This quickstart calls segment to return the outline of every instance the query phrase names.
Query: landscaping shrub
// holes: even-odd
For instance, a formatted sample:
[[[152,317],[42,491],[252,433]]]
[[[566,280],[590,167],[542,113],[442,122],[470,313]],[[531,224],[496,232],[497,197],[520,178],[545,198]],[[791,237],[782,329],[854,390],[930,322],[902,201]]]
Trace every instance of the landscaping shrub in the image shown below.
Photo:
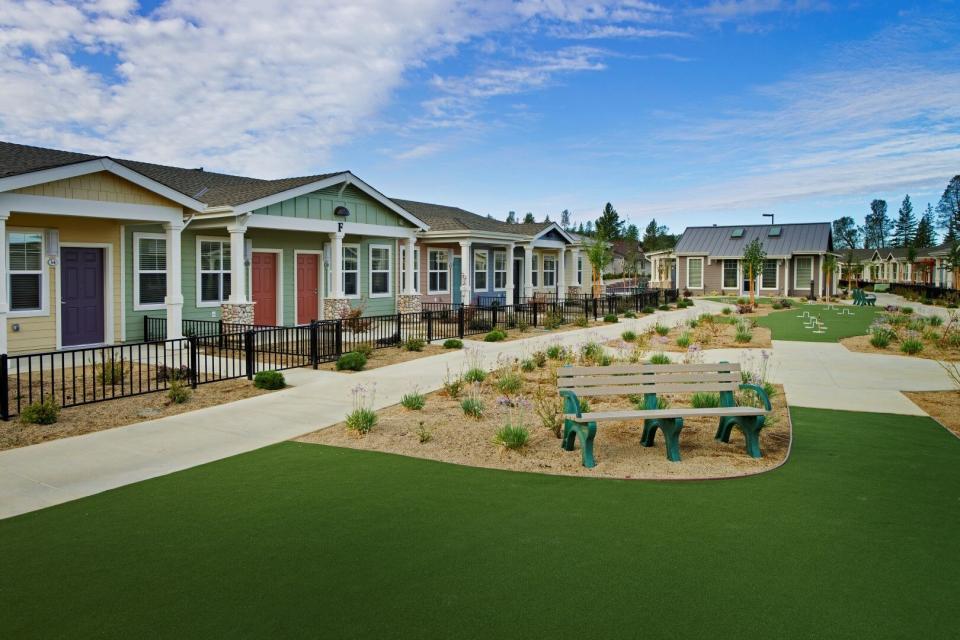
[[[157,371],[157,381],[162,383],[175,380],[186,381],[190,381],[192,378],[192,371],[188,365],[183,365],[179,367],[165,366],[160,366]]]
[[[525,372],[530,372],[536,370],[536,362],[532,358],[528,358],[521,361],[520,366],[521,370]]]
[[[621,338],[626,342],[634,342],[637,337],[636,332],[628,330],[621,333]]]
[[[373,344],[369,343],[360,343],[355,347],[353,351],[362,354],[365,358],[369,359],[373,354],[375,349]]]
[[[641,312],[645,314],[651,314],[655,312],[656,310],[654,307],[650,306],[646,306],[642,308]]]
[[[920,339],[913,337],[905,339],[901,342],[900,349],[901,351],[910,355],[914,355],[920,353],[924,347],[923,343]]]
[[[737,304],[737,313],[742,315],[743,314],[747,314],[753,312],[754,308],[748,303],[744,304]]]
[[[516,425],[506,424],[498,429],[494,437],[494,443],[509,449],[515,450],[524,446],[527,442],[529,438],[529,431],[524,425]]]
[[[336,362],[335,368],[339,371],[344,370],[360,371],[364,369],[367,363],[367,358],[364,354],[357,351],[353,351],[342,355],[340,357]]]
[[[668,355],[664,353],[657,353],[652,355],[649,361],[649,364],[654,365],[661,365],[670,364],[671,361]]]
[[[488,320],[480,318],[473,318],[466,323],[468,328],[475,331],[488,331],[493,328],[492,323]]]
[[[563,421],[562,416],[563,406],[562,401],[556,391],[539,385],[534,395],[534,409],[541,421],[542,426],[552,431],[557,438],[561,437],[562,433]]]
[[[670,329],[668,326],[658,323],[654,327],[654,331],[660,336],[665,336],[669,333]]]
[[[458,398],[462,390],[464,382],[461,377],[452,377],[448,368],[443,384],[444,391],[450,398],[454,399]]]
[[[427,343],[423,340],[418,338],[411,338],[413,337],[407,339],[404,343],[403,347],[406,351],[413,352],[422,352]]]
[[[742,297],[738,297],[735,301],[737,305],[744,305],[748,303],[748,298]]]
[[[22,422],[41,425],[48,425],[56,423],[58,419],[60,411],[60,407],[52,397],[48,397],[46,400],[33,402],[22,409],[20,418]]]
[[[589,401],[584,398],[578,398],[579,413],[589,413],[590,409]]]
[[[575,326],[580,327],[588,327],[589,323],[586,317],[578,317],[574,322]]]
[[[752,330],[749,323],[742,322],[738,322],[736,326],[735,338],[735,342],[740,343],[749,343],[752,339]]]
[[[784,299],[779,300],[779,302],[783,308],[788,309],[792,307],[793,306],[793,302],[791,299],[787,298],[782,298]]]
[[[420,445],[426,443],[432,440],[432,432],[426,428],[423,421],[420,421],[418,425],[417,433]]]
[[[113,385],[118,384],[123,380],[126,366],[125,360],[122,358],[115,360],[106,361],[97,367],[96,376],[98,382],[105,385]]]
[[[720,397],[719,393],[698,392],[693,394],[691,401],[691,406],[694,408],[715,408],[720,406]]]
[[[367,433],[376,425],[378,418],[375,412],[369,408],[358,408],[349,413],[346,418],[346,428],[362,435]]]
[[[900,308],[900,313],[904,314],[905,315],[909,315],[913,314],[914,310],[912,307],[908,307],[906,306]]]
[[[944,321],[942,317],[938,316],[929,316],[927,319],[928,324],[932,327],[938,327],[942,325]]]
[[[188,401],[191,395],[191,390],[182,381],[175,379],[171,381],[167,394],[168,399],[175,404],[182,404]]]
[[[475,367],[468,370],[463,376],[463,380],[468,383],[482,383],[486,378],[487,374],[485,370],[479,367]]]
[[[497,389],[502,393],[506,395],[514,395],[519,392],[522,387],[523,380],[517,373],[510,372],[500,376],[496,383]]]
[[[881,327],[874,327],[871,332],[870,344],[874,347],[880,349],[887,348],[895,335],[892,329]]]
[[[609,354],[603,353],[597,361],[596,364],[603,367],[610,366],[613,362],[613,358]]]
[[[543,318],[542,325],[546,330],[555,330],[559,328],[563,321],[563,316],[557,313],[550,312]]]
[[[729,307],[724,307],[722,310],[722,314],[725,315],[729,315],[732,313],[732,309]]]
[[[261,371],[255,374],[254,379],[254,386],[261,389],[272,390],[281,389],[286,387],[284,375],[278,371],[268,370],[270,371]]]
[[[616,314],[608,314],[604,316],[603,321],[607,323],[616,323],[618,322],[618,318]]]
[[[634,319],[637,317],[635,312],[631,311],[627,311],[624,315],[625,318],[630,319]]]
[[[519,332],[524,333],[528,331],[530,327],[529,322],[524,318],[522,317],[516,321],[516,326]]]
[[[418,391],[414,390],[402,396],[400,403],[404,408],[411,410],[420,410],[424,408],[425,404],[425,396]]]
[[[661,305],[657,308],[661,311],[668,311],[672,308],[667,304],[662,304],[664,305]]]
[[[503,341],[508,336],[505,332],[499,329],[495,329],[487,333],[483,341],[490,342],[496,342]]]
[[[778,301],[774,301],[771,306],[775,310],[779,310],[783,308],[781,303]]]
[[[462,340],[455,338],[451,338],[444,341],[443,347],[447,349],[460,349],[464,346]]]
[[[548,359],[548,354],[543,351],[535,351],[531,356],[538,368],[542,368],[545,367]]]
[[[696,318],[691,318],[686,321],[686,325],[691,328],[693,329],[697,328],[699,324],[699,320]]]
[[[683,348],[689,347],[691,343],[691,336],[688,331],[684,331],[676,340],[677,345]]]
[[[553,360],[559,360],[565,357],[566,353],[566,349],[562,346],[558,344],[552,344],[547,347],[545,354],[547,357]]]
[[[598,362],[604,354],[603,346],[596,342],[588,342],[581,347],[581,358],[588,362]]]
[[[936,330],[932,329],[928,329],[923,332],[923,339],[931,341],[936,341],[940,338],[940,334]]]
[[[484,410],[483,401],[478,397],[466,397],[461,402],[461,407],[465,415],[478,419],[482,417]]]

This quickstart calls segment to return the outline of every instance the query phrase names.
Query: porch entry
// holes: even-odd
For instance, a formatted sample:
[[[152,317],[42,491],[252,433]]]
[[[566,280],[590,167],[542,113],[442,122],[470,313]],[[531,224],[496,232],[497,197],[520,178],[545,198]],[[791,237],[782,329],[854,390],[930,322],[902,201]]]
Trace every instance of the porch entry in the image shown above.
[[[63,346],[71,346],[103,343],[105,323],[104,290],[104,249],[84,247],[61,247],[61,342]]]
[[[277,254],[268,252],[254,252],[252,258],[251,275],[252,293],[252,299],[254,303],[254,323],[260,325],[277,325]]]
[[[319,254],[298,254],[296,264],[297,288],[296,294],[297,308],[297,316],[296,321],[298,325],[308,324],[312,321],[320,319],[318,302],[319,298]]]

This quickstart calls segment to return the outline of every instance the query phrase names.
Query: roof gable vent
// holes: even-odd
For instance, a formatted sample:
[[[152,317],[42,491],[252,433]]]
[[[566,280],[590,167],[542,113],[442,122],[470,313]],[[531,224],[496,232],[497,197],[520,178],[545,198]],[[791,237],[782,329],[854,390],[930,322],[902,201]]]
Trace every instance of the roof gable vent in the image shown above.
[[[744,229],[742,228],[736,228],[731,231],[730,237],[733,238],[740,238],[744,236]]]
[[[779,226],[771,226],[768,231],[768,237],[779,237],[781,234],[782,228]]]

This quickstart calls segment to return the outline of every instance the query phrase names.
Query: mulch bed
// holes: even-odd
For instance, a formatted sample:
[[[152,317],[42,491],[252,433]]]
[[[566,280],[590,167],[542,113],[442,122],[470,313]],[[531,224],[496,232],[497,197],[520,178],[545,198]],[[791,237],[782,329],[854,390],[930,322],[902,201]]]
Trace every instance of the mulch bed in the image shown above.
[[[908,398],[951,432],[960,437],[960,390],[956,391],[941,391],[903,392]]]

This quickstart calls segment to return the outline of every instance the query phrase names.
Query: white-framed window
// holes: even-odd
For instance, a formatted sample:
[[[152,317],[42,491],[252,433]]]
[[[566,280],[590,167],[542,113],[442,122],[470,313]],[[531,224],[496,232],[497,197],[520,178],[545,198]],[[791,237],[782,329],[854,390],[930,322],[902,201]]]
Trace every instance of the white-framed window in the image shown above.
[[[371,298],[391,296],[392,292],[392,274],[391,245],[375,245],[371,244],[369,248],[369,263],[370,267],[369,282],[369,294]]]
[[[360,262],[360,246],[357,244],[342,244],[341,276],[343,293],[346,298],[360,298],[359,286]]]
[[[899,280],[898,279],[898,275],[899,267],[898,263],[894,262],[890,264],[892,269],[891,274],[891,279],[895,281]]]
[[[231,288],[231,275],[230,270],[231,264],[230,239],[205,238],[197,237],[197,260],[199,267],[197,272],[198,284],[198,306],[217,306],[229,299]]]
[[[578,255],[577,260],[577,277],[576,275],[577,280],[576,284],[581,287],[583,283],[583,256]]]
[[[150,310],[163,308],[166,294],[167,272],[166,257],[166,238],[165,234],[147,233],[133,233],[133,244],[134,278],[133,282],[135,310]]]
[[[808,288],[813,277],[813,256],[794,257],[794,289],[803,289]]]
[[[533,287],[539,287],[539,256],[536,254],[532,254],[532,283]]]
[[[738,289],[738,260],[734,259],[725,259],[723,262],[723,282],[722,287],[725,289]]]
[[[556,286],[556,257],[552,255],[543,255],[543,287],[552,287]]]
[[[473,257],[474,291],[486,291],[488,287],[487,283],[488,271],[488,250],[476,250]]]
[[[445,249],[430,249],[428,252],[428,293],[433,294],[449,293],[449,252]]]
[[[420,248],[414,248],[413,259],[413,285],[415,293],[420,293]],[[406,291],[407,278],[406,269],[406,256],[407,248],[404,246],[400,246],[400,266],[399,270],[400,274],[400,294]]]
[[[48,314],[47,271],[44,266],[44,232],[40,230],[10,230],[7,234],[8,276],[8,293],[9,315],[14,317],[23,316],[44,315]]]
[[[686,287],[689,289],[703,289],[703,277],[704,259],[701,257],[687,257],[687,282]]]
[[[507,252],[504,250],[494,250],[494,290],[505,290],[507,285]]]
[[[779,289],[778,274],[778,261],[774,259],[766,259],[763,263],[761,273],[761,280],[760,289]]]

